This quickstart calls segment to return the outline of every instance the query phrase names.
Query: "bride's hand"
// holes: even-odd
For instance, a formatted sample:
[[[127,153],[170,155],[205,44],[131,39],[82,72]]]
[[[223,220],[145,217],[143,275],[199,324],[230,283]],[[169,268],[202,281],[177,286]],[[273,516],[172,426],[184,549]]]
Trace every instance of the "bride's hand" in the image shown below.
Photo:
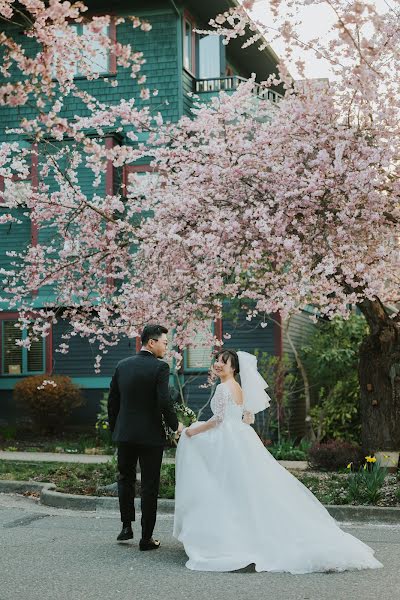
[[[243,421],[244,423],[249,425],[254,424],[255,420],[254,418],[254,414],[252,412],[245,410],[243,416]]]
[[[194,435],[195,435],[194,431],[188,428],[186,430],[185,428],[185,433],[189,438],[193,436]]]

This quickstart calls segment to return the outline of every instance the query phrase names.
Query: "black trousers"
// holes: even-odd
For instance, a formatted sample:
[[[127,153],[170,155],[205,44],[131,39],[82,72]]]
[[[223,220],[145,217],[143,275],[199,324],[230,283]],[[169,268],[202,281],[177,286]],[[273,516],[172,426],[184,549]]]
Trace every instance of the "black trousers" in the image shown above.
[[[149,540],[152,536],[156,520],[157,504],[160,480],[160,474],[163,452],[163,446],[145,446],[120,441],[118,445],[118,468],[119,472],[118,487],[119,504],[122,522],[128,522],[135,521],[135,509],[134,505],[137,462],[139,461],[141,472],[141,508],[142,516],[141,523],[143,540]]]

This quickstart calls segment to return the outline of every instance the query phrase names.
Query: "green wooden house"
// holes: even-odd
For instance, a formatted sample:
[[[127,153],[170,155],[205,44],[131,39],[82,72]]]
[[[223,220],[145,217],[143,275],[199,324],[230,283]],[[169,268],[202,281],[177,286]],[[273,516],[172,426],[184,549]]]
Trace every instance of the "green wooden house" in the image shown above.
[[[111,13],[115,17],[134,14],[149,21],[153,27],[149,33],[135,30],[128,24],[111,24],[107,33],[119,42],[132,44],[136,49],[143,51],[146,61],[142,71],[147,77],[148,86],[158,90],[158,95],[150,100],[153,108],[162,112],[164,120],[176,121],[183,115],[191,115],[193,92],[206,102],[221,90],[232,92],[254,72],[260,81],[276,70],[277,57],[270,47],[260,51],[254,45],[242,50],[243,39],[233,41],[226,47],[218,37],[197,34],[196,28],[205,29],[210,18],[236,4],[236,0],[185,0],[149,0],[142,2],[135,0],[128,5],[124,0],[113,0]],[[138,343],[136,339],[124,339],[103,358],[101,374],[95,374],[93,365],[97,349],[85,339],[74,337],[68,355],[57,352],[69,324],[62,320],[54,327],[47,338],[34,344],[29,352],[15,345],[16,337],[22,333],[14,327],[18,315],[8,309],[7,302],[3,302],[0,318],[0,422],[16,417],[12,396],[13,387],[21,377],[43,373],[68,375],[84,389],[88,402],[75,416],[76,421],[83,423],[94,423],[99,400],[107,389],[116,363],[122,358],[137,351]],[[226,346],[253,352],[257,350],[279,356],[285,351],[289,352],[280,326],[273,322],[265,329],[260,326],[261,318],[249,322],[242,313],[233,318],[228,310],[226,317],[212,327],[220,338],[226,331],[231,334]],[[95,81],[86,81],[77,71],[76,78],[81,80],[80,86],[101,100],[112,101],[137,95],[137,85],[131,78],[127,69],[117,68],[112,57],[99,53],[95,60],[100,77]],[[210,362],[211,349],[203,346],[199,340],[199,347],[185,352],[184,365],[180,376],[189,405],[196,410],[207,403],[209,391],[199,386],[205,381]],[[9,265],[10,258],[6,251],[23,251],[30,240],[34,243],[50,233],[46,227],[36,228],[22,208],[18,210],[19,223],[0,225],[0,269]],[[125,167],[122,173],[110,167],[104,174],[102,184],[104,193],[112,193],[121,182],[127,182],[132,172],[147,172],[149,165]],[[6,140],[5,128],[18,125],[22,116],[30,117],[29,107],[18,110],[7,107],[0,107],[0,141]],[[30,179],[20,182],[20,191],[22,198],[39,179],[37,159],[32,158]],[[298,342],[305,334],[309,323],[306,316],[301,316],[292,324],[292,337]],[[125,132],[108,131],[104,141],[108,146],[130,143]],[[89,9],[88,15],[110,13],[109,2],[87,2]],[[90,198],[93,178],[89,171],[82,169],[80,173],[80,185]],[[38,308],[51,298],[52,289],[42,289],[35,298],[35,304]],[[262,100],[268,102],[279,102],[282,90],[272,88]],[[66,103],[64,115],[69,116],[79,113],[80,107],[75,101]],[[106,86],[103,78],[118,77],[119,87]],[[299,408],[297,419],[301,430],[303,419]],[[20,144],[29,145],[31,141],[18,139]],[[25,40],[28,54],[30,41]],[[8,209],[0,204],[0,212]],[[13,33],[11,24],[8,33]]]

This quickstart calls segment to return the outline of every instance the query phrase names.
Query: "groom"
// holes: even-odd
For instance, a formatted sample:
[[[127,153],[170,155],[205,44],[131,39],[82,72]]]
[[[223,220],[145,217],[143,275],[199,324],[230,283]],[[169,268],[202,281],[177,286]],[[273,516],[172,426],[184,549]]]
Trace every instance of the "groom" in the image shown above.
[[[108,413],[110,429],[113,434],[113,440],[118,446],[118,491],[122,529],[116,540],[121,541],[133,538],[132,523],[135,519],[134,499],[137,461],[139,460],[141,472],[141,487],[142,535],[139,545],[140,550],[146,551],[159,548],[160,542],[151,538],[155,525],[163,450],[166,439],[162,419],[174,432],[181,432],[183,427],[171,405],[169,395],[169,365],[161,359],[166,355],[168,329],[160,325],[146,325],[141,336],[142,348],[138,354],[120,361],[117,366],[111,383],[108,401]]]

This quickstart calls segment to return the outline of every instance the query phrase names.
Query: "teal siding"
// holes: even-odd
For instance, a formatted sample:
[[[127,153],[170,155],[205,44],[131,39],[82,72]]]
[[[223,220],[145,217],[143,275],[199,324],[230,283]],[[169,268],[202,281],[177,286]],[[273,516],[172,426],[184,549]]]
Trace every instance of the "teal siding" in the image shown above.
[[[182,82],[183,102],[183,106],[184,114],[188,116],[193,116],[191,111],[193,104],[193,98],[189,94],[193,93],[194,89],[194,83],[195,79],[190,73],[183,69],[182,76]]]
[[[31,238],[31,222],[24,208],[20,208],[11,211],[12,216],[16,217],[22,223],[10,223],[0,224],[0,281],[4,281],[5,277],[2,273],[1,269],[14,269],[12,263],[15,261],[19,262],[19,258],[13,258],[6,255],[6,251],[14,251],[18,253],[25,253]],[[0,214],[7,214],[10,212],[7,208],[0,206]],[[0,290],[0,298],[7,298],[6,294],[2,290],[2,284]],[[7,306],[0,303],[0,308],[7,308]],[[15,269],[18,273],[18,268]]]
[[[99,185],[94,188],[94,183],[95,177],[91,169],[87,168],[85,164],[85,156],[83,155],[81,164],[77,168],[78,183],[79,189],[83,192],[89,201],[96,195],[105,196],[105,174],[102,174]],[[55,248],[59,247],[60,241],[57,235],[57,231],[52,225],[51,221],[43,221],[39,224],[38,231],[38,244],[50,245]],[[45,303],[54,300],[54,288],[50,285],[46,285],[40,288],[38,295],[37,302]],[[47,146],[41,151],[39,147],[40,160],[44,162],[44,154],[56,153],[60,151],[64,148],[68,149],[69,143],[52,142],[50,149]],[[59,186],[55,180],[53,172],[44,181],[49,187],[49,192],[55,192],[59,190]],[[67,154],[64,160],[59,160],[60,168],[68,168],[69,156]],[[57,258],[57,254],[49,255],[49,258]],[[69,227],[73,232],[73,223]]]
[[[119,67],[117,75],[119,85],[114,88],[101,77],[95,81],[78,80],[80,88],[96,96],[99,102],[117,103],[121,99],[138,98],[137,106],[150,106],[152,112],[162,112],[165,121],[177,121],[182,113],[180,30],[180,20],[171,7],[160,9],[161,2],[147,2],[145,13],[138,11],[138,16],[143,16],[152,23],[152,31],[144,32],[139,29],[133,29],[130,21],[117,26],[117,41],[124,44],[131,44],[134,49],[143,52],[146,62],[143,66],[141,73],[147,76],[147,85],[152,90],[158,89],[158,96],[151,96],[150,101],[142,102],[139,97],[139,87],[136,81],[131,78],[129,69]],[[1,266],[5,269],[11,261],[5,256],[6,249],[24,250],[29,242],[30,234],[28,219],[24,218],[24,225],[0,225],[0,256]],[[83,163],[78,170],[78,182],[81,189],[89,199],[96,193],[103,195],[105,191],[105,173],[99,187],[93,188],[94,175]],[[22,108],[0,107],[0,120],[9,127],[17,127],[22,116],[29,118],[34,117],[35,111],[27,105]],[[84,104],[76,98],[66,98],[61,116],[71,120],[75,115],[86,116],[88,112]],[[54,238],[54,246],[58,243],[50,223],[40,223],[38,237],[39,243],[47,243]],[[53,299],[53,291],[51,286],[44,286],[35,300],[36,307]],[[34,43],[26,36],[23,41],[28,55],[33,55]],[[7,30],[10,35],[16,35],[21,40],[16,27],[10,26]],[[10,141],[11,137],[7,136],[4,129],[0,133],[0,141]],[[115,182],[117,186],[121,180],[121,174],[116,173]],[[39,148],[39,153],[48,153],[48,147]],[[57,189],[48,177],[51,191]],[[20,78],[19,70],[15,70],[15,79]],[[140,9],[140,2],[134,4]],[[123,139],[127,130],[121,133]],[[118,14],[125,14],[122,9]]]
[[[64,333],[69,332],[69,324],[65,321],[60,321],[53,329],[53,373],[67,375],[73,377],[89,377],[96,376],[94,368],[95,357],[99,353],[97,344],[91,344],[88,339],[77,336],[72,337],[69,342],[70,346],[69,352],[66,355],[56,351],[60,344],[66,341],[62,337]],[[99,377],[111,376],[114,372],[117,363],[128,356],[135,354],[136,350],[136,342],[127,338],[122,338],[117,345],[109,348],[107,354],[103,355]]]
[[[128,23],[117,26],[117,38],[119,42],[132,44],[134,48],[144,53],[145,62],[140,73],[147,76],[146,84],[151,90],[158,89],[158,96],[152,96],[148,102],[142,103],[139,99],[138,106],[150,105],[153,111],[161,111],[165,120],[176,121],[180,115],[180,88],[179,57],[177,41],[177,16],[172,10],[156,11],[152,12],[150,8],[143,16],[150,21],[153,29],[149,32],[143,32],[137,29],[133,30]],[[118,69],[118,88],[108,88],[108,94],[114,98],[121,97],[127,99],[138,96],[139,89],[135,81],[130,76],[129,69]]]
[[[275,341],[275,331],[277,326],[268,319],[265,321],[269,324],[264,329],[261,325],[265,318],[258,316],[250,321],[248,321],[245,314],[242,312],[235,317],[226,317],[223,321],[223,333],[231,334],[231,338],[227,340],[224,339],[224,347],[254,353],[257,351],[261,352],[265,352],[271,355],[276,354]]]

